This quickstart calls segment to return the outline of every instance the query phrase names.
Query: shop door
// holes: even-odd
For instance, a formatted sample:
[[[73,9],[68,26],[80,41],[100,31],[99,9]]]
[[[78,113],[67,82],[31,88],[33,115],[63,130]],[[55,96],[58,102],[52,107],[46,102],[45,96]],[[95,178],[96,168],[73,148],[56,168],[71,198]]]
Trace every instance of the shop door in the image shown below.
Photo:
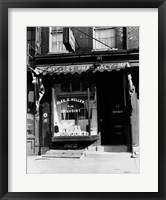
[[[123,71],[113,71],[111,72],[103,72],[98,73],[97,78],[98,103],[99,111],[99,119],[101,134],[101,144],[104,145],[125,145],[126,143],[126,125],[127,121],[126,120],[125,101],[126,101],[124,93],[124,89],[123,84],[124,84],[123,75]]]

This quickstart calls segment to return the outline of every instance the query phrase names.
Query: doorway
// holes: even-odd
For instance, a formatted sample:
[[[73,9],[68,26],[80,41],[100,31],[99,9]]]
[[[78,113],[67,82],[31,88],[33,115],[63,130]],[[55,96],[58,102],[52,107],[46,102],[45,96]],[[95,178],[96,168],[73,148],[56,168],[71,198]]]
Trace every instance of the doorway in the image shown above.
[[[101,145],[127,145],[127,144],[129,140],[129,128],[128,130],[129,124],[129,118],[126,111],[127,111],[127,100],[126,89],[124,78],[124,70],[120,70],[122,71],[102,72],[96,73],[97,80],[98,102],[99,120],[101,135]]]

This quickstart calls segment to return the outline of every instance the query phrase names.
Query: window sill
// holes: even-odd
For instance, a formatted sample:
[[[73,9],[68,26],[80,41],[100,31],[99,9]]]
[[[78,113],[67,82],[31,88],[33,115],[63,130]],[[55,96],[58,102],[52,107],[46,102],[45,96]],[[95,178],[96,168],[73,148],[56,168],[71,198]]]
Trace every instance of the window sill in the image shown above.
[[[118,48],[114,48],[110,49],[109,48],[107,49],[94,49],[90,50],[93,52],[98,51],[111,51],[118,50]]]
[[[93,135],[89,136],[59,136],[55,137],[53,136],[51,140],[53,141],[51,142],[60,142],[71,141],[75,142],[73,141],[95,141],[99,139],[99,135]]]
[[[65,54],[63,53],[69,54],[69,52],[65,51],[62,51],[58,52],[49,52],[46,54]]]

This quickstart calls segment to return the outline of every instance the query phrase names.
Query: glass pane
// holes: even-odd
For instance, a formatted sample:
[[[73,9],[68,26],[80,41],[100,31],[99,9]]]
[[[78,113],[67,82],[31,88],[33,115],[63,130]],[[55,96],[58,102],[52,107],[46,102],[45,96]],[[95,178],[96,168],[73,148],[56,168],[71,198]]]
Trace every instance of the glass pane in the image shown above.
[[[115,30],[113,29],[96,29],[95,32],[96,39],[97,39],[102,42],[103,43],[101,43],[97,41],[95,43],[95,48],[98,49],[108,49],[110,46],[111,48],[115,47]],[[107,44],[109,46],[106,46]],[[104,45],[105,43],[106,45]]]
[[[94,88],[95,90],[93,90],[94,92],[91,96],[89,105],[90,107],[90,117],[91,115],[90,119],[91,131],[91,135],[97,135],[97,99],[96,94],[96,88]]]
[[[52,40],[52,51],[55,52],[67,52],[67,51],[63,43],[63,32],[58,32],[62,29],[58,29],[57,31],[57,27],[52,33],[52,38],[51,36]]]
[[[54,87],[54,97],[53,101],[54,109],[54,136],[85,136],[89,135],[88,120],[88,109],[90,112],[91,134],[93,135],[97,134],[97,112],[96,97],[94,84],[91,88],[90,101],[88,104],[88,97],[89,96],[85,95],[85,92],[81,94],[81,90],[79,95],[71,92],[67,95],[68,94],[59,94],[59,90],[56,85],[56,87]],[[61,87],[64,87],[66,90],[66,85],[62,83]],[[89,110],[88,108],[89,105]]]

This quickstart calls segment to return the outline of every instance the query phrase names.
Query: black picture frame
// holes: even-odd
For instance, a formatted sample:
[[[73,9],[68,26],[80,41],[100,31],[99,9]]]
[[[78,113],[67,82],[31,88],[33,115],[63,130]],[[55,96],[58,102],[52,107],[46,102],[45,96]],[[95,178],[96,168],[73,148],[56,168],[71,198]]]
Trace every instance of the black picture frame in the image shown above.
[[[31,1],[27,0],[0,0],[0,39],[1,37],[0,44],[0,198],[3,199],[88,199],[105,199],[103,198],[112,199],[141,199],[162,200],[166,199],[166,193],[164,189],[165,188],[166,176],[165,170],[166,168],[166,138],[165,134],[166,130],[166,122],[165,124],[166,116],[166,107],[164,103],[166,102],[166,63],[165,59],[166,55],[166,1],[162,0],[88,0],[90,1],[78,0],[35,0]],[[16,192],[14,193],[8,192],[8,147],[8,124],[8,80],[8,58],[8,8],[158,8],[158,35],[159,33],[158,42],[159,46],[158,51],[158,117],[158,142],[159,146],[158,153],[158,192],[122,192],[118,193],[114,192],[109,192],[101,193],[103,192],[88,193],[86,192],[82,193],[66,192],[62,193],[58,192],[48,192],[43,193],[33,192]]]

